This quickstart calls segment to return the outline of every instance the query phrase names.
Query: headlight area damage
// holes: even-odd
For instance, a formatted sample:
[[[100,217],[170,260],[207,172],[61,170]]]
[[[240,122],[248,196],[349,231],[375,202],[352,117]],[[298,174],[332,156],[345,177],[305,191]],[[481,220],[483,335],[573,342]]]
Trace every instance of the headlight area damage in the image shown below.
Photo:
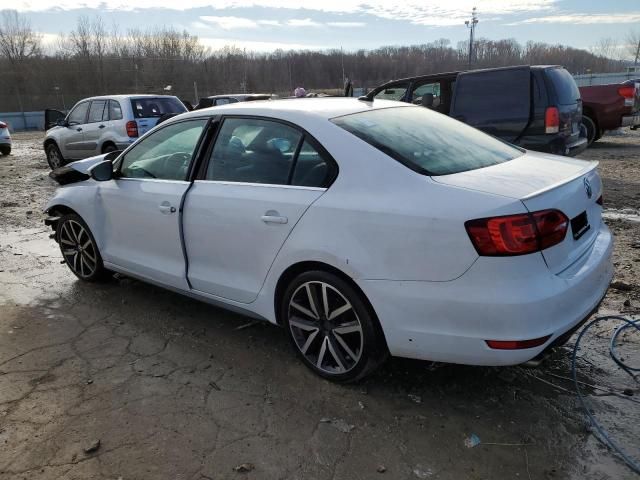
[[[84,173],[78,170],[74,169],[71,165],[67,165],[53,170],[49,173],[49,177],[56,181],[58,184],[63,185],[79,182],[89,179],[90,177],[89,173]]]
[[[83,181],[91,178],[90,170],[98,164],[106,160],[114,161],[123,152],[119,151],[114,151],[112,152],[92,157],[65,165],[54,170],[49,173],[50,178],[51,178],[61,185],[66,185]]]

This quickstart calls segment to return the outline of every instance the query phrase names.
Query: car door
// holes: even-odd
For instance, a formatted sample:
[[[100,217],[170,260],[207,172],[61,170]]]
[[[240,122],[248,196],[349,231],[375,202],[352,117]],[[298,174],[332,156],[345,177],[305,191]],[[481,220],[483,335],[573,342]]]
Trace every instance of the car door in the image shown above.
[[[85,144],[84,129],[86,125],[87,116],[90,104],[90,101],[84,101],[77,104],[70,112],[66,119],[67,126],[60,136],[61,142],[60,146],[63,156],[67,159],[82,159],[91,155],[91,152],[87,149]]]
[[[180,231],[181,206],[184,195],[190,184],[187,180],[188,169],[195,156],[208,120],[200,118],[168,124],[142,139],[120,157],[114,179],[100,184],[99,191],[100,210],[103,214],[101,252],[105,263],[115,265],[128,272],[171,287],[188,290],[185,273],[185,264]]]
[[[295,225],[312,203],[322,195],[336,170],[335,163],[309,135],[291,125],[270,119],[228,117],[223,121],[206,164],[206,170],[196,179],[185,200],[183,222],[184,241],[188,259],[188,277],[193,289],[210,295],[249,304],[257,297],[275,257]]]
[[[453,101],[451,107],[450,115],[454,118],[509,142],[516,142],[528,126],[531,116],[531,71],[528,66],[461,73],[457,77]]]
[[[98,100],[93,100],[90,106],[86,125],[84,127],[84,139],[87,150],[91,152],[91,155],[97,155],[101,153],[100,146],[100,140],[102,135],[108,124],[108,100],[102,99]]]

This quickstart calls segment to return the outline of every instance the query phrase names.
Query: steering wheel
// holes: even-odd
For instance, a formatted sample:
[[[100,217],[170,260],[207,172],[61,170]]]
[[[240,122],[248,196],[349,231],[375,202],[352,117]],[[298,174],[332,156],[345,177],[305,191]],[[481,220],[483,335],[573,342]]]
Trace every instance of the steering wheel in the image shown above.
[[[143,173],[145,176],[153,178],[158,178],[153,174],[144,168],[140,166],[136,165],[133,165],[126,169],[135,174],[132,176],[135,178],[141,178],[136,175],[135,175],[138,171]]]

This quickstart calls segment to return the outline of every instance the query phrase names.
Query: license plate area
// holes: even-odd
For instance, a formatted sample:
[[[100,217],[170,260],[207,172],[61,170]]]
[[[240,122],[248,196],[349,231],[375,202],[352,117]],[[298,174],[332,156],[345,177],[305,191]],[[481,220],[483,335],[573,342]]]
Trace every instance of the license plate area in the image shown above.
[[[590,228],[586,211],[584,211],[577,216],[570,220],[572,233],[574,240],[577,240],[583,236]]]

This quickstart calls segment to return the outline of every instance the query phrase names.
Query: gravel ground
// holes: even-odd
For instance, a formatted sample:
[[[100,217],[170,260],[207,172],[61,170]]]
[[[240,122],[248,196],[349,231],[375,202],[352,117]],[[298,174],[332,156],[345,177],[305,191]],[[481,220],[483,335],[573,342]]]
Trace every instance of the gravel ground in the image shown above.
[[[384,478],[403,479],[625,479],[638,478],[614,455],[595,439],[579,407],[569,377],[572,340],[537,368],[480,368],[393,359],[380,373],[359,385],[337,386],[315,376],[297,361],[280,329],[248,319],[122,276],[102,285],[81,284],[60,262],[60,253],[42,223],[42,205],[55,189],[41,147],[42,133],[15,134],[13,154],[0,160],[0,479],[358,479]],[[598,160],[605,185],[605,205],[614,219],[608,221],[615,235],[616,281],[599,312],[637,314],[640,308],[640,222],[632,221],[640,208],[640,132],[605,137],[582,156]],[[577,368],[593,411],[629,453],[640,459],[640,410],[637,405],[610,393],[636,387],[611,362],[606,351],[611,328],[604,326],[586,339]],[[638,341],[630,336],[622,356],[637,358]],[[474,433],[482,441],[471,449],[464,442]]]

